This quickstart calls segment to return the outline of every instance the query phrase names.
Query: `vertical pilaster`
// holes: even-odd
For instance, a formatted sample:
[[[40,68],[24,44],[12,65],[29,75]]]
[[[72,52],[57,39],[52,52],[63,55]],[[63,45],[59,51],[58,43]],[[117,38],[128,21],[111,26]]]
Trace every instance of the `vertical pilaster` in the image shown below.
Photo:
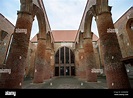
[[[40,34],[37,35],[38,39],[38,43],[36,52],[35,63],[35,69],[33,83],[43,83],[44,79],[44,68],[46,64],[45,54],[46,48],[46,39],[44,38],[42,38],[38,35]]]
[[[79,48],[78,50],[78,54],[79,62],[78,60],[79,64],[78,70],[79,76],[79,78],[85,80],[86,80],[86,65],[84,63],[84,49],[83,48]]]
[[[34,69],[35,61],[35,57],[36,49],[35,49],[31,51],[30,64],[29,68],[30,66],[28,76],[29,77],[33,78],[34,76]]]
[[[84,64],[86,67],[86,77],[88,82],[96,82],[97,80],[97,74],[92,71],[95,67],[96,70],[96,65],[94,51],[93,50],[92,39],[90,38],[84,38],[83,49],[84,47],[84,60],[85,60]]]
[[[51,58],[50,56],[51,62],[50,60],[51,70],[51,77],[54,77],[54,72],[55,66],[53,65],[55,65],[54,61],[55,63],[54,56],[55,55],[53,50],[52,48]]]
[[[80,76],[79,75],[78,69],[79,65],[79,58],[78,53],[78,49],[75,49],[75,69],[76,77]]]
[[[45,56],[46,60],[46,64],[44,68],[44,80],[49,79],[50,79],[51,75],[51,68],[50,61],[51,53],[51,49],[49,48],[46,49],[46,55],[45,53],[46,58]]]

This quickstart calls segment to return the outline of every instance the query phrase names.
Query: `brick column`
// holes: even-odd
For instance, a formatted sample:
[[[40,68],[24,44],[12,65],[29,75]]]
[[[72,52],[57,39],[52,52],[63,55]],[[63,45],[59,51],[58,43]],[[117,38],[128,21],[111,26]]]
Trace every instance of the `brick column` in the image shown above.
[[[84,38],[83,49],[84,47],[84,64],[86,67],[86,77],[88,82],[96,82],[97,80],[97,74],[92,72],[92,69],[95,68],[96,68],[95,56],[94,53],[93,49],[92,40],[91,38]]]
[[[5,68],[7,69],[11,69],[11,74],[5,74],[7,73],[2,74],[2,80],[4,80],[4,88],[16,89],[20,89],[22,86],[24,76],[24,72],[26,60],[28,49],[29,41],[31,30],[33,19],[32,15],[29,12],[21,11],[19,13],[18,11],[18,16],[14,32],[11,39],[12,41],[11,46],[8,47],[9,51],[9,54],[7,54],[7,58]]]
[[[85,80],[86,80],[86,67],[85,63],[84,50],[83,48],[79,48],[78,51],[79,53],[78,54],[79,62],[78,60],[79,65],[78,68],[79,78]]]
[[[74,53],[75,57],[75,69],[76,77],[79,77],[80,73],[79,75],[79,43],[75,43],[75,49]]]
[[[115,32],[113,32],[114,30],[115,29],[114,26],[112,19],[111,14],[109,10],[104,11],[106,12],[98,12],[96,16],[96,20],[99,34],[100,38],[100,46],[101,44],[100,48],[102,49],[103,53],[102,53],[104,60],[104,65],[106,74],[107,84],[109,89],[121,89],[130,88],[130,84],[128,78],[125,67],[120,60],[121,60],[122,57],[120,48],[118,42],[118,40]],[[111,29],[112,31],[112,32],[108,32],[108,29]],[[110,9],[109,7],[106,9]]]
[[[78,61],[79,63],[78,51],[78,49],[75,49],[74,53],[75,55],[75,69],[76,77],[80,76],[79,75],[78,69],[79,65]]]
[[[46,64],[45,56],[46,44],[46,39],[44,38],[42,38],[38,35],[40,34],[37,35],[38,39],[38,43],[36,52],[35,63],[35,69],[33,83],[43,83],[44,79],[44,68]]]
[[[35,57],[36,49],[34,49],[33,51],[32,49],[30,60],[30,64],[29,68],[30,66],[29,70],[28,77],[33,78],[34,76],[34,67],[35,63],[34,65],[35,61]],[[36,47],[35,46],[35,48],[36,48]]]
[[[50,59],[51,72],[51,77],[54,77],[54,74],[55,64],[54,54],[55,56],[54,51],[52,48],[52,51]]]
[[[45,53],[46,58],[45,56],[46,60],[46,64],[44,68],[44,80],[49,79],[50,79],[51,75],[51,68],[50,61],[51,53],[51,49],[49,48],[46,49],[46,55]]]

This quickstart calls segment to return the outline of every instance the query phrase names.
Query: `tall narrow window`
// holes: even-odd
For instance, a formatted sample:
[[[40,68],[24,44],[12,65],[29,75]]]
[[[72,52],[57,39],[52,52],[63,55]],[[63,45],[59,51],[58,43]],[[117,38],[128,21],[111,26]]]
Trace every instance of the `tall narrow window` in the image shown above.
[[[133,19],[130,24],[130,28],[133,32]]]
[[[66,64],[69,64],[69,48],[66,47],[66,52],[65,50],[66,56]]]
[[[61,48],[61,58],[60,61],[61,59],[60,63],[63,64],[64,64],[64,48],[65,47]]]
[[[13,36],[12,34],[10,40],[6,54],[5,61],[4,59],[4,63],[5,65],[9,54],[9,52],[11,47],[12,39],[13,41]]]
[[[73,54],[72,49],[70,53],[71,53],[71,63],[75,63],[74,60],[74,52]]]
[[[58,50],[55,56],[55,64],[59,64],[59,50]]]

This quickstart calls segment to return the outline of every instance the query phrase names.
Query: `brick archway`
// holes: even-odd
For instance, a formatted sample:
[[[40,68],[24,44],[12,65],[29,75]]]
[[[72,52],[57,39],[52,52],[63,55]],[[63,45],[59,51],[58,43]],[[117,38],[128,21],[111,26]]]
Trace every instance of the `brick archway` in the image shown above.
[[[15,29],[13,34],[12,41],[7,59],[5,63],[4,68],[9,69],[11,69],[11,74],[2,74],[1,78],[3,82],[2,84],[3,84],[1,88],[12,88],[10,89],[16,88],[14,89],[22,88],[23,81],[24,77],[24,73],[26,58],[27,58],[28,48],[31,31],[32,25],[35,15],[37,16],[39,26],[38,43],[36,57],[35,65],[37,70],[41,68],[40,67],[38,68],[39,65],[43,65],[41,66],[43,67],[45,63],[42,64],[42,62],[45,62],[45,56],[46,40],[45,36],[47,32],[46,29],[46,19],[45,15],[44,10],[40,8],[34,4],[33,5],[33,0],[20,0],[21,5],[20,6],[20,11],[18,11],[18,17],[16,23]],[[36,73],[35,76],[35,80],[40,81],[44,81],[36,78],[37,77],[39,76],[42,71],[37,71],[40,72],[40,73]],[[44,50],[43,51],[41,54],[39,51],[40,48]],[[42,2],[37,1],[40,3]]]
[[[92,17],[95,17],[96,22],[100,39],[100,50],[102,50],[102,54],[104,66],[106,77],[108,88],[113,89],[130,88],[130,84],[128,78],[125,67],[121,61],[122,57],[118,41],[117,37],[115,32],[108,32],[108,29],[115,29],[114,26],[112,19],[111,12],[111,8],[112,7],[108,6],[108,0],[94,0],[95,1],[95,4],[91,6],[90,5],[89,3],[93,0],[89,1],[88,2],[88,6],[89,6],[88,10],[86,10],[84,26],[84,45],[83,43],[85,53],[86,54],[86,61],[87,61],[91,60],[88,58],[90,57],[94,54],[93,53],[92,49],[87,48],[87,46],[91,46],[92,48],[91,41],[91,29]],[[91,68],[92,63],[91,61],[87,63],[89,68],[88,71],[88,75],[91,76],[91,72],[89,71],[92,67]],[[87,51],[89,51],[88,54],[87,53]]]
[[[133,46],[133,42],[132,44],[133,40],[133,33],[132,35],[133,31],[133,18],[131,18],[127,21],[126,25],[126,29],[128,34],[128,36],[130,40],[131,45]]]

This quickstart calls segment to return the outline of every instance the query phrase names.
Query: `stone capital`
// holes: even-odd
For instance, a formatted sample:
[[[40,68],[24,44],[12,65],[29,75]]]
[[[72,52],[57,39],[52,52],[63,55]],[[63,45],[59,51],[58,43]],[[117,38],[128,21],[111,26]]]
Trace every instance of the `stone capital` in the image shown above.
[[[18,18],[24,18],[29,20],[27,21],[33,22],[34,20],[34,18],[31,12],[25,11],[17,11]]]
[[[39,32],[37,35],[37,40],[45,40],[46,42],[46,38],[40,36]]]
[[[90,8],[89,13],[96,17],[97,16],[103,13],[110,13],[111,15],[111,9],[112,7],[111,6],[103,5],[94,5]]]
[[[92,42],[92,38],[84,38],[83,44],[83,48],[85,44]]]
[[[49,47],[46,47],[47,52],[48,51],[52,51],[53,50]]]
[[[45,40],[47,39],[43,38],[39,37],[41,38],[37,38],[37,40]]]
[[[27,11],[17,11],[17,15],[21,14],[25,14],[32,15],[32,13]]]
[[[84,40],[92,40],[92,38],[88,37],[84,37]]]

